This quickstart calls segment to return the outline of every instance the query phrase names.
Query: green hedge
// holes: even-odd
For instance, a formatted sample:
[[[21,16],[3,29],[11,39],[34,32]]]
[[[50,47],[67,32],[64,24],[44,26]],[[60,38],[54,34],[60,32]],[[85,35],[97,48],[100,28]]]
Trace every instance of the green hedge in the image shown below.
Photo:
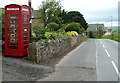
[[[59,25],[57,23],[53,22],[52,22],[48,24],[47,27],[50,31],[57,31],[59,29]]]
[[[67,32],[72,31],[77,31],[75,32],[80,33],[80,27],[78,23],[73,22],[68,24],[67,24],[65,28],[66,33]]]

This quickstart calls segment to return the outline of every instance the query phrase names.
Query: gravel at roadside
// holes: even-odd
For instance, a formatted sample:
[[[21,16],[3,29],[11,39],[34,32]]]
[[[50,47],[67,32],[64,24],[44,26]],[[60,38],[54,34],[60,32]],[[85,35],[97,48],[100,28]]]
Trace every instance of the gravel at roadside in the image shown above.
[[[41,79],[48,76],[50,73],[54,72],[54,66],[45,66],[38,64],[28,62],[24,60],[18,58],[8,57],[3,57],[2,60],[2,80],[5,81],[34,81],[38,79]]]

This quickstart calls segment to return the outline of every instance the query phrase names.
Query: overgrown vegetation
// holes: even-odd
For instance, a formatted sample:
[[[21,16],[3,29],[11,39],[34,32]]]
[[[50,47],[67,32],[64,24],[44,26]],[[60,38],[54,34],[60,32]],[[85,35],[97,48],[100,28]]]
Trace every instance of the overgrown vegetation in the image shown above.
[[[88,25],[85,20],[83,16],[80,12],[76,11],[70,11],[68,12],[64,10],[62,10],[61,16],[63,24],[64,23],[69,23],[74,22],[78,23],[82,26],[81,29],[83,26],[84,30],[87,30],[88,26]]]
[[[2,9],[0,9],[0,27],[1,25],[0,30],[0,39],[4,40],[4,10]]]
[[[36,24],[38,25],[32,27],[32,41],[37,41],[41,39],[52,39],[63,38],[70,35],[67,34],[72,34],[73,36],[77,36],[79,34],[85,33],[85,29],[86,30],[88,26],[83,16],[80,12],[76,11],[70,11],[68,12],[64,10],[62,10],[62,5],[61,7],[60,1],[56,0],[44,0],[39,7],[39,8],[38,12],[40,17],[39,24]],[[1,38],[4,38],[4,28],[3,30],[2,28],[2,32],[3,36],[2,34],[3,37]],[[0,10],[0,15],[3,16],[4,16],[3,13],[5,12],[2,12],[2,15]],[[2,16],[2,23],[4,19]]]
[[[76,11],[72,11],[68,12],[64,10],[61,9],[62,7],[60,3],[60,1],[52,0],[45,0],[47,1],[43,1],[39,8],[39,13],[41,20],[40,22],[44,25],[42,26],[41,24],[38,26],[33,27],[33,31],[32,32],[34,39],[37,39],[34,41],[37,41],[39,39],[52,39],[63,38],[67,36],[71,37],[72,36],[78,36],[78,34],[86,33],[85,32],[85,31],[88,26],[83,16],[80,12]]]
[[[55,23],[56,22],[52,22],[48,24],[47,23],[47,28],[51,31],[57,31],[59,28],[59,24]]]
[[[120,33],[118,32],[114,32],[110,35],[108,35],[104,36],[106,35],[102,36],[103,39],[109,39],[114,40],[120,42]]]
[[[77,31],[75,32],[80,33],[80,27],[78,23],[72,22],[73,23],[68,23],[65,28],[65,30],[66,32],[71,31]]]
[[[90,31],[88,33],[88,37],[90,38],[94,38],[93,33],[94,32]]]
[[[69,31],[71,32],[67,32],[68,36],[73,37],[78,36],[78,33],[75,31]]]
[[[48,26],[46,25],[49,24],[51,22],[56,22],[54,23],[60,24],[61,22],[61,17],[60,16],[61,12],[61,8],[60,1],[52,0],[45,0],[43,1],[42,2],[42,3],[39,8],[39,14],[41,19],[41,23],[42,22],[44,27]]]
[[[102,27],[99,27],[97,30],[97,37],[100,38],[104,35],[104,33]]]
[[[103,27],[98,27],[96,31],[89,31],[88,34],[89,38],[102,38],[103,34],[104,36],[104,32],[102,28]]]
[[[54,39],[65,38],[67,35],[68,34],[64,32],[60,32],[56,31],[58,32],[52,31],[54,32],[45,32],[44,36],[45,36],[46,39]]]

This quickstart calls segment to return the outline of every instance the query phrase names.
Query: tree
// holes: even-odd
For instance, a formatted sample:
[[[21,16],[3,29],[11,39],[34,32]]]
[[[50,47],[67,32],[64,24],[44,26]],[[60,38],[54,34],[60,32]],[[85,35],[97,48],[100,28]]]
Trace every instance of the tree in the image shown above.
[[[0,26],[3,26],[1,27],[0,28],[0,39],[4,40],[4,11],[1,7],[0,12]],[[2,38],[1,39],[1,37],[2,37]]]
[[[34,31],[32,33],[33,37],[40,38],[44,38],[44,36],[46,29],[42,26],[34,26],[32,31]]]
[[[63,24],[68,23],[68,17],[67,12],[63,9],[61,13],[62,22]]]
[[[85,30],[89,27],[88,26],[83,16],[80,12],[76,11],[72,11],[68,12],[68,13],[63,10],[61,14],[62,16],[62,20],[65,20],[63,22],[65,23],[76,22],[80,24]]]
[[[104,33],[102,29],[102,27],[99,27],[97,30],[98,38],[101,38],[102,37]]]
[[[73,23],[68,23],[66,26],[65,30],[66,32],[71,31],[77,31],[75,32],[80,33],[80,29],[81,31],[80,27],[78,23],[72,22]]]
[[[60,18],[61,10],[60,1],[52,0],[46,0],[45,2],[44,0],[39,8],[39,13],[44,26],[45,28],[47,24],[51,22],[56,22],[54,23],[60,24],[61,22],[61,16]]]
[[[88,35],[90,38],[94,38],[92,31],[90,31],[89,30]]]
[[[59,25],[57,23],[53,22],[52,22],[48,24],[47,27],[50,31],[57,31],[59,29]]]

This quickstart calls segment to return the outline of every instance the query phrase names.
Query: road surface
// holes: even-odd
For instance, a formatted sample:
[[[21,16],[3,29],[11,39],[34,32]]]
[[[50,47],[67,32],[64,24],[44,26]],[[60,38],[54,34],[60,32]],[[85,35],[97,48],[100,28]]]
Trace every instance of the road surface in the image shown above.
[[[97,48],[96,51],[96,56],[97,54],[96,59],[97,59],[96,62],[97,60],[96,64],[97,62],[96,68],[97,66],[97,80],[100,81],[118,81],[118,77],[119,79],[120,77],[118,69],[118,43],[114,41],[110,40],[97,40],[96,43]]]
[[[0,68],[3,68],[1,69],[0,70],[0,78],[5,81],[36,81],[34,80],[41,81],[118,81],[119,77],[120,79],[120,74],[118,70],[120,66],[120,64],[118,64],[118,42],[106,39],[89,39],[88,41],[84,42],[75,49],[69,53],[59,61],[59,63],[55,65],[55,72],[51,74],[50,73],[54,71],[54,67],[44,66],[39,65],[37,64],[25,62],[24,60],[19,60],[21,59],[7,57],[3,58],[0,55],[0,62],[1,60]],[[1,76],[1,72],[2,70],[2,74]]]
[[[75,49],[69,53],[57,64],[56,65],[56,71],[50,75],[49,76],[49,77],[42,79],[37,80],[40,81],[118,81],[119,77],[120,79],[120,74],[118,70],[118,42],[106,39],[91,39],[86,42],[83,43]]]

